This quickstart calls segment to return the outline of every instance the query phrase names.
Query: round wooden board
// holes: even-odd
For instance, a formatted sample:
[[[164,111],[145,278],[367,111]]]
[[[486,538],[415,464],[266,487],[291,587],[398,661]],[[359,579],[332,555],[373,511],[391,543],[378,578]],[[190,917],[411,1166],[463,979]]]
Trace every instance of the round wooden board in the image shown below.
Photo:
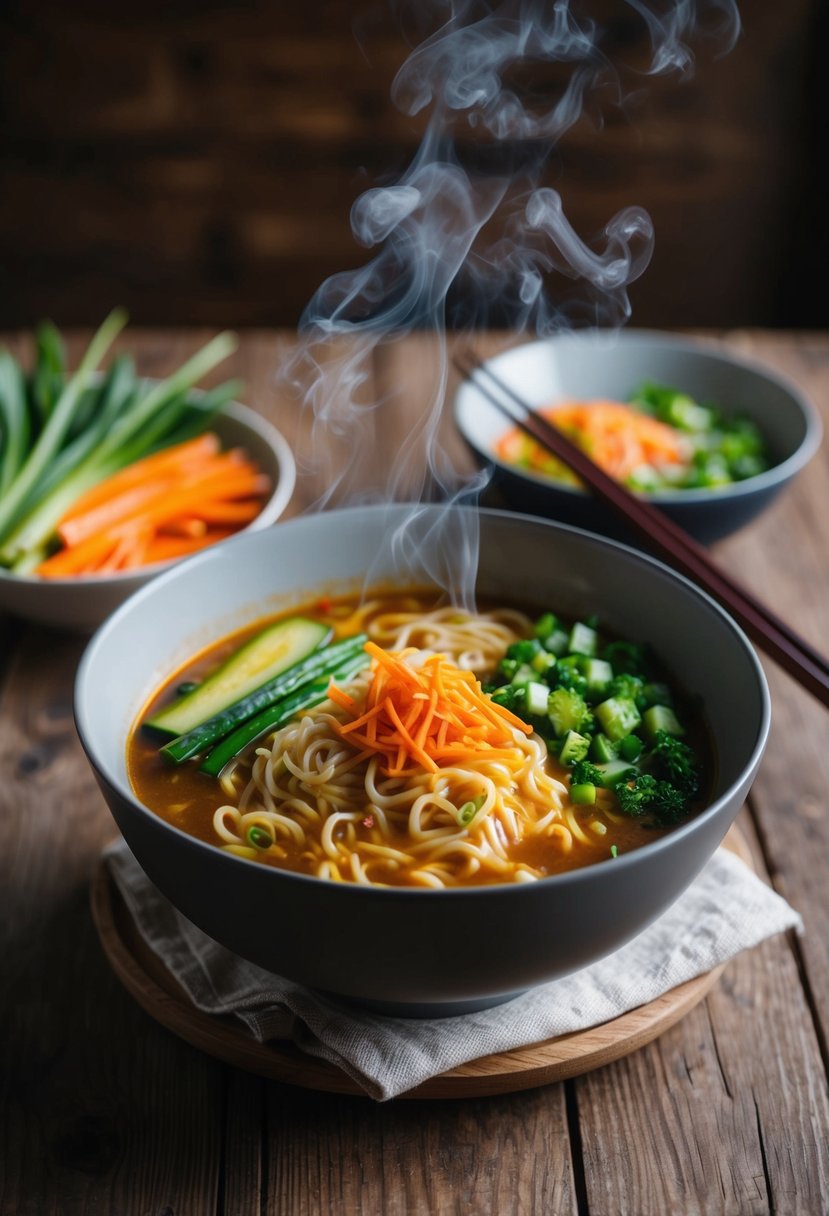
[[[256,1042],[245,1029],[197,1010],[174,978],[142,939],[103,861],[94,874],[91,890],[92,912],[100,941],[114,972],[139,1005],[162,1025],[212,1057],[267,1078],[321,1091],[365,1096],[361,1086],[334,1065],[306,1054],[286,1041]],[[703,999],[724,970],[721,966],[668,992],[656,1000],[601,1025],[520,1048],[479,1058],[435,1077],[400,1096],[409,1099],[434,1099],[478,1097],[533,1088],[578,1075],[623,1057],[656,1039]],[[723,843],[751,866],[753,859],[740,832],[733,827]]]

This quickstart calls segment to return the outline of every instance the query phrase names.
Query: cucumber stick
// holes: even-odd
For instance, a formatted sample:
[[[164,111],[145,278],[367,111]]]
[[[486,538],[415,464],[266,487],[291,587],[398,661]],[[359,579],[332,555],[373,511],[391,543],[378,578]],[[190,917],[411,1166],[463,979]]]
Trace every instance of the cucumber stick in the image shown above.
[[[366,652],[363,650],[348,656],[329,674],[315,678],[302,685],[294,692],[245,721],[234,731],[224,737],[210,752],[200,767],[200,771],[213,776],[219,776],[224,767],[242,751],[261,736],[284,725],[297,714],[326,700],[331,682],[346,682],[369,664],[370,660]]]
[[[326,643],[332,633],[328,626],[301,616],[280,621],[267,627],[235,651],[223,664],[192,691],[180,697],[145,722],[149,729],[173,738],[185,734],[283,672],[295,665]]]
[[[190,730],[164,744],[160,754],[167,760],[179,764],[214,747],[218,741],[267,707],[275,704],[314,678],[333,674],[342,663],[361,653],[367,636],[363,634],[341,640],[316,651],[203,721]]]

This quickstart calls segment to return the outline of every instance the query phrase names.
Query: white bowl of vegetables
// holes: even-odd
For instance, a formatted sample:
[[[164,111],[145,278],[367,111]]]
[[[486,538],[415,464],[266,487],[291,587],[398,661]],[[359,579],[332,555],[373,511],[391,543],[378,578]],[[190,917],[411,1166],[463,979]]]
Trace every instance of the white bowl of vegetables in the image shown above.
[[[485,367],[533,409],[543,413],[629,489],[646,496],[696,538],[709,543],[733,532],[757,516],[808,462],[819,446],[822,426],[814,408],[797,387],[760,365],[735,356],[719,344],[654,331],[594,331],[564,334],[517,346],[487,361]],[[567,469],[512,425],[472,380],[463,381],[453,402],[456,426],[480,462],[493,470],[493,489],[505,505],[630,540],[611,510],[590,496]]]
[[[234,400],[242,385],[232,380],[204,392],[194,386],[236,348],[232,334],[219,334],[163,382],[137,377],[129,355],[107,360],[108,349],[126,321],[118,310],[102,324],[74,372],[66,370],[60,334],[49,324],[38,328],[33,366],[25,370],[7,351],[0,351],[0,609],[41,624],[90,633],[129,595],[170,564],[238,532],[268,527],[282,515],[293,493],[296,465],[288,442],[268,421]]]

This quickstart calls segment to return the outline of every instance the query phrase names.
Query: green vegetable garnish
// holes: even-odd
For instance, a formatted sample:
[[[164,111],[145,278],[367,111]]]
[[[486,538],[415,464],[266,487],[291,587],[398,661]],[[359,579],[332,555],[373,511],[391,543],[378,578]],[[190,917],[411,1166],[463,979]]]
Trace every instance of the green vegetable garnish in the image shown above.
[[[247,829],[246,838],[248,844],[260,849],[266,849],[271,847],[274,843],[274,837],[265,829],[258,825],[254,825]]]
[[[458,818],[460,823],[464,826],[468,826],[481,808],[486,800],[484,794],[462,804],[458,811]]]
[[[599,788],[614,792],[618,810],[657,828],[677,823],[688,816],[701,786],[701,761],[693,749],[679,737],[686,729],[678,701],[646,644],[603,638],[598,621],[588,616],[570,624],[552,613],[545,613],[535,624],[535,638],[510,645],[487,690],[495,702],[510,709],[546,740],[550,754],[569,770],[570,799],[574,805],[591,805]],[[566,641],[553,664],[540,659],[551,638],[561,635]]]
[[[104,320],[72,375],[66,373],[61,338],[52,325],[41,325],[36,336],[36,360],[30,376],[24,377],[16,361],[7,352],[0,352],[0,563],[21,574],[38,567],[55,542],[55,528],[66,511],[85,491],[159,447],[168,446],[205,429],[212,415],[238,393],[238,381],[219,386],[196,401],[189,396],[192,386],[235,349],[235,338],[227,333],[216,337],[165,380],[151,386],[136,377],[131,360],[123,355],[113,360],[107,372],[98,378],[95,373],[127,319],[123,310],[115,310]]]

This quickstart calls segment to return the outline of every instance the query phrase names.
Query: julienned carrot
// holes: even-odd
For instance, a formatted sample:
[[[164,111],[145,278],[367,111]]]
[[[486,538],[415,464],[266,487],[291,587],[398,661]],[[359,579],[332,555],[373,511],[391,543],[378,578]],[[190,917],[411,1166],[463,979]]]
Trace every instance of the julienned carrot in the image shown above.
[[[234,501],[213,500],[204,502],[200,506],[198,513],[201,521],[212,524],[219,524],[236,525],[248,523],[259,513],[262,505],[258,502],[234,500]]]
[[[443,655],[432,655],[418,668],[406,661],[416,651],[413,647],[399,652],[385,651],[369,641],[364,648],[372,657],[372,678],[363,708],[334,685],[329,688],[329,697],[350,715],[350,720],[337,727],[340,735],[358,749],[383,756],[383,770],[390,776],[405,776],[419,768],[436,773],[441,768],[474,760],[491,760],[517,769],[523,762],[523,755],[516,745],[515,731],[532,734],[532,728],[486,696],[473,673],[458,668]]]
[[[216,529],[207,534],[197,537],[186,537],[167,535],[158,535],[147,544],[144,557],[144,564],[164,561],[196,552],[207,544],[213,544],[234,534],[231,529]]]
[[[62,517],[62,522],[73,519],[100,503],[108,500],[124,490],[146,482],[153,472],[163,472],[170,469],[181,468],[190,463],[198,463],[220,451],[220,441],[214,433],[208,432],[181,444],[170,447],[134,463],[98,483],[78,498]]]
[[[37,573],[49,577],[65,577],[81,572],[87,572],[98,567],[105,562],[117,544],[125,537],[129,537],[135,530],[127,525],[91,536],[81,544],[62,549],[42,563],[38,568]]]
[[[198,519],[190,517],[180,517],[182,518],[167,521],[164,526],[164,535],[174,537],[197,538],[203,536],[207,530],[207,524],[204,519]]]
[[[139,461],[99,484],[71,508],[58,525],[57,534],[64,547],[40,565],[37,572],[45,577],[69,577],[80,574],[107,573],[178,557],[222,540],[257,517],[271,482],[239,448],[221,453],[218,438],[209,433]]]
[[[118,523],[130,520],[173,518],[184,513],[198,517],[201,504],[239,499],[260,499],[269,488],[269,481],[251,463],[243,464],[236,463],[216,468],[206,466],[199,472],[191,471],[181,478],[165,477],[147,487],[135,486],[108,502],[100,503],[85,514],[59,524],[57,530],[59,538],[68,545],[82,542],[87,536]]]
[[[185,537],[160,534],[155,535],[129,525],[100,534],[77,546],[61,550],[41,564],[37,571],[42,577],[62,578],[85,574],[103,574],[161,562],[190,554],[233,535],[233,529],[211,529],[197,537]]]
[[[688,463],[690,456],[687,440],[676,429],[624,403],[598,400],[582,402],[564,402],[538,411],[582,447],[599,466],[619,480],[628,479],[640,466],[651,465],[656,467]],[[496,445],[496,454],[509,463],[517,463],[543,472],[558,464],[547,451],[517,429],[512,429],[500,437]]]
[[[100,574],[115,572],[121,569],[127,568],[131,565],[144,564],[149,535],[144,529],[131,529],[125,531],[116,543],[107,558],[95,567],[95,573]]]

